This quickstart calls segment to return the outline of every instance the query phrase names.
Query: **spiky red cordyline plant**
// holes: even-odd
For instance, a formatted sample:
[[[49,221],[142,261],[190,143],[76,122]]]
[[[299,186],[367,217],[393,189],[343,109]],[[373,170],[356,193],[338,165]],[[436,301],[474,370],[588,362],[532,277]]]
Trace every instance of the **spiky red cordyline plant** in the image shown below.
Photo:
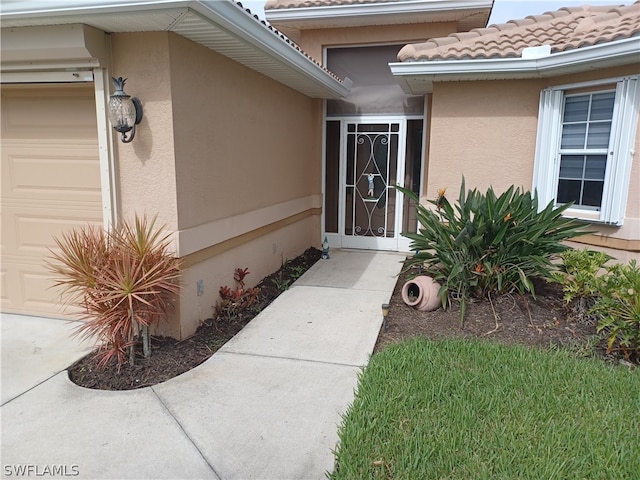
[[[173,297],[179,293],[180,260],[169,254],[168,236],[162,236],[161,229],[155,229],[155,218],[150,220],[136,216],[133,223],[123,222],[116,228],[108,232],[94,226],[85,226],[66,234],[56,241],[60,251],[51,253],[53,261],[49,263],[49,268],[56,276],[55,285],[61,288],[67,304],[81,307],[85,321],[75,332],[85,338],[96,338],[100,342],[98,366],[103,366],[115,359],[118,365],[125,363],[128,351],[129,361],[133,365],[136,338],[142,339],[145,358],[150,356],[149,327],[167,314]]]

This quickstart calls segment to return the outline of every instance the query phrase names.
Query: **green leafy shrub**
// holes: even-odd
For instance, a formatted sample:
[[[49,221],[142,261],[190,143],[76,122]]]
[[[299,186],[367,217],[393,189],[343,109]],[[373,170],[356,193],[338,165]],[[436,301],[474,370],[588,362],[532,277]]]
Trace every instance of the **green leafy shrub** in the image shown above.
[[[439,293],[445,308],[450,297],[460,299],[461,318],[464,318],[466,303],[470,297],[487,297],[492,294],[516,290],[520,292],[529,291],[535,294],[532,278],[549,278],[556,268],[552,262],[553,256],[568,249],[562,241],[585,233],[572,220],[561,217],[570,204],[555,208],[551,203],[538,213],[538,196],[511,186],[498,197],[490,187],[484,195],[476,189],[466,191],[463,177],[458,200],[454,208],[445,196],[444,190],[440,191],[437,199],[428,202],[436,206],[435,211],[420,204],[417,195],[405,188],[398,188],[417,203],[417,216],[420,226],[417,234],[403,234],[412,241],[410,248],[418,253],[410,260],[410,265],[424,266],[427,273],[442,285]]]
[[[591,312],[596,314],[600,317],[596,331],[606,334],[608,341],[608,352],[615,350],[621,351],[626,359],[640,361],[640,268],[634,259],[628,265],[615,264],[607,268],[607,274],[602,277],[600,293]]]
[[[89,225],[73,230],[55,241],[60,251],[52,251],[48,267],[55,277],[55,286],[61,288],[65,304],[80,307],[86,320],[75,332],[86,338],[97,338],[100,344],[97,354],[100,366],[105,366],[114,358],[119,365],[125,362],[128,354],[130,365],[135,363],[135,346],[142,339],[144,357],[151,356],[149,327],[155,324],[168,313],[173,297],[179,293],[180,260],[170,254],[168,236],[161,236],[162,228],[155,229],[155,220],[136,217],[133,223],[125,222],[107,232],[101,228]]]
[[[559,266],[559,271],[553,273],[553,279],[562,284],[564,299],[571,311],[578,320],[592,320],[593,315],[589,311],[600,294],[602,286],[599,275],[606,269],[605,264],[614,258],[603,252],[589,250],[585,249],[579,250],[570,249],[560,254],[563,263]]]
[[[292,283],[294,283],[307,269],[301,265],[294,265],[290,259],[285,260],[283,259],[281,267],[276,274],[271,279],[272,284],[281,292],[288,290]]]
[[[239,312],[254,305],[259,301],[260,289],[256,287],[248,289],[245,288],[245,277],[250,273],[248,268],[236,268],[234,275],[234,280],[237,286],[234,290],[228,286],[223,286],[219,288],[220,301],[217,302],[215,308],[215,316],[218,317],[224,316],[228,320],[237,316]]]

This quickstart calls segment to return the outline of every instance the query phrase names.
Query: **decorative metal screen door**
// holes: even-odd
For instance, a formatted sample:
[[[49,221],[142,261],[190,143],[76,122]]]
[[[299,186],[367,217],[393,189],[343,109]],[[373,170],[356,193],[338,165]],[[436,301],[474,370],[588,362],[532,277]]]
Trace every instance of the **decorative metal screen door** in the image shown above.
[[[404,149],[404,121],[380,121],[356,122],[344,121],[343,140],[342,197],[343,213],[342,246],[348,248],[361,248],[397,250],[401,212],[401,193],[394,187],[403,176],[402,170],[404,165]]]

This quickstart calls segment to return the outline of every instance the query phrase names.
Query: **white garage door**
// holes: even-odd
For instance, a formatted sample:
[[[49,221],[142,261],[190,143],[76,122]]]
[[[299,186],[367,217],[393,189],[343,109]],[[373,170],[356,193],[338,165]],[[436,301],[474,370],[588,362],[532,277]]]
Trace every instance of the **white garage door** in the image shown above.
[[[101,190],[93,84],[49,86],[26,85],[16,86],[2,86],[1,120],[1,261],[1,310],[6,312],[64,317],[58,291],[51,289],[52,281],[43,261],[49,254],[49,248],[55,248],[53,237],[88,222],[102,225]]]

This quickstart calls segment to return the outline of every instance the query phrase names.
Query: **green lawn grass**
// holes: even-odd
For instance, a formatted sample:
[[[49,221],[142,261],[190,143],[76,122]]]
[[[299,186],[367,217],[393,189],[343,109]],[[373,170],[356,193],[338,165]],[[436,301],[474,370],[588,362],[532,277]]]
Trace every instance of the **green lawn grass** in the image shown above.
[[[609,366],[595,359],[580,359],[565,351],[547,351],[517,346],[507,346],[476,340],[413,340],[389,348],[373,357],[361,376],[354,402],[348,410],[339,431],[340,442],[336,450],[336,468],[330,479],[537,479],[640,479],[640,370]]]

